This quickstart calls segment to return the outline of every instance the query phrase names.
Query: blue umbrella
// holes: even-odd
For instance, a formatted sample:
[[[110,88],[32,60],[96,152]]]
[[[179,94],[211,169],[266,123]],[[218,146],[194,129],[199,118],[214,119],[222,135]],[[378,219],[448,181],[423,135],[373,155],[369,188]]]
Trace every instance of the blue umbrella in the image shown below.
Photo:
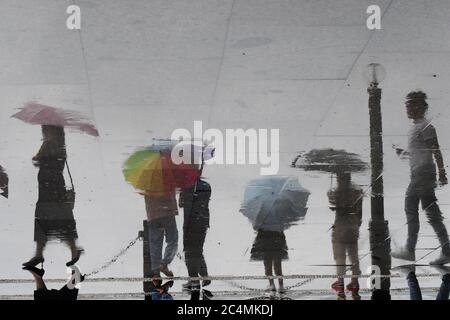
[[[292,225],[305,216],[307,211],[307,202],[310,192],[301,186],[297,178],[293,176],[263,176],[249,182],[246,188],[240,211],[250,220],[255,230],[262,229],[272,231],[282,231],[287,229]]]

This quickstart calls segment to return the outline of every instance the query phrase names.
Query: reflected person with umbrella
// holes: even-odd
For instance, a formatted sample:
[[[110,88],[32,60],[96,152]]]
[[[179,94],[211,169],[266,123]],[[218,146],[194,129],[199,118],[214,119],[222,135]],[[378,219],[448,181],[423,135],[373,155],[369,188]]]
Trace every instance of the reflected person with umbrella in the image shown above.
[[[306,215],[307,210],[306,206],[309,195],[309,191],[303,188],[299,183],[297,178],[292,176],[264,176],[249,182],[246,188],[240,211],[250,220],[257,234],[251,250],[251,260],[260,261],[264,263],[265,274],[269,279],[268,292],[276,292],[273,276],[273,272],[278,277],[279,289],[279,293],[284,293],[285,291],[282,275],[282,260],[288,259],[288,248],[284,231]]]
[[[173,272],[168,267],[176,255],[178,248],[178,231],[175,218],[178,213],[175,189],[163,195],[155,194],[149,190],[144,194],[147,218],[149,229],[151,268],[153,276],[159,276],[159,271],[169,277],[173,277]],[[166,246],[163,255],[163,244],[165,238]]]
[[[361,274],[359,263],[358,250],[359,229],[362,223],[362,205],[363,193],[361,189],[352,184],[350,172],[337,172],[337,187],[333,190],[329,190],[328,195],[331,210],[335,212],[335,220],[332,229],[332,243],[334,259],[336,263],[336,267],[338,279],[332,284],[332,288],[338,293],[338,299],[345,299],[344,288],[344,278],[346,271],[346,262],[347,256],[350,261],[352,274],[352,281],[346,286],[347,290],[351,292],[353,300],[360,300],[358,278]]]
[[[158,278],[161,272],[169,277],[173,277],[173,273],[168,267],[176,255],[178,248],[178,231],[175,218],[178,213],[176,190],[192,187],[199,176],[198,169],[187,163],[176,164],[172,161],[171,154],[175,145],[173,141],[167,140],[162,140],[157,143],[145,148],[138,150],[127,159],[123,166],[123,173],[126,181],[136,188],[140,194],[144,195],[149,233],[150,247],[150,259],[152,276]],[[166,246],[163,253],[164,239]]]
[[[362,172],[366,170],[368,165],[360,159],[358,155],[344,150],[326,149],[315,149],[298,156],[294,161],[293,166],[309,171],[317,171],[336,174],[337,180],[337,187],[329,190],[327,194],[329,201],[330,208],[335,214],[335,219],[332,228],[332,243],[333,255],[336,265],[336,271],[338,279],[332,284],[332,288],[336,291],[338,300],[346,300],[345,292],[344,277],[347,270],[346,259],[350,259],[350,268],[352,272],[352,281],[347,285],[346,289],[352,293],[352,297],[355,301],[360,299],[358,278],[361,274],[358,253],[358,248],[359,230],[362,223],[362,214],[363,192],[360,188],[353,184],[351,180],[351,174],[357,172]]]
[[[34,240],[36,244],[35,256],[23,264],[24,267],[32,267],[44,262],[43,252],[48,241],[53,240],[60,240],[69,246],[71,253],[71,260],[65,264],[69,266],[76,264],[84,250],[76,244],[78,236],[73,212],[75,199],[75,193],[71,175],[67,163],[67,158],[64,126],[72,127],[92,135],[98,136],[96,129],[90,124],[83,121],[83,117],[75,112],[29,102],[22,110],[12,116],[30,124],[40,124],[42,129],[43,142],[38,152],[32,159],[35,166],[39,168],[38,178],[39,192],[35,212]],[[63,173],[66,167],[72,184],[72,189],[67,189]]]

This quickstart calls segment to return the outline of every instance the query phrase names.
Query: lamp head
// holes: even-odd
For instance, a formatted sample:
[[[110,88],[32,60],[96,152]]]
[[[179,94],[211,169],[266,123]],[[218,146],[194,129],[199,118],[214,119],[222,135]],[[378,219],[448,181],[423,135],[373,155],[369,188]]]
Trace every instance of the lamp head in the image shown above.
[[[368,85],[377,85],[381,83],[385,78],[386,74],[386,72],[384,68],[381,64],[377,63],[370,63],[367,67],[364,73],[364,77],[367,82]]]

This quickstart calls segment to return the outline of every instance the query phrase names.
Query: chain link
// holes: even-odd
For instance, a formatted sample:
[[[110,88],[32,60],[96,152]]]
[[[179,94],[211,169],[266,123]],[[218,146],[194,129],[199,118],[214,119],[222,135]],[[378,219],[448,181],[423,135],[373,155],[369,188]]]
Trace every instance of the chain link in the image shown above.
[[[120,251],[109,260],[105,263],[99,267],[86,274],[85,277],[90,277],[103,271],[110,267],[113,264],[122,256],[133,246],[136,244],[140,237],[138,235],[136,238],[129,242],[129,243],[125,248]]]

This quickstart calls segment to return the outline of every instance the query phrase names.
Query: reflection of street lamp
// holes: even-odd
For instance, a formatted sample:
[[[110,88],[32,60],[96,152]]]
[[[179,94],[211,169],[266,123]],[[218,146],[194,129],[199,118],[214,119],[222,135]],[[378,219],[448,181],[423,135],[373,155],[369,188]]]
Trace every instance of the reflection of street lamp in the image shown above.
[[[389,279],[391,265],[390,252],[390,245],[388,225],[384,218],[383,174],[383,144],[382,133],[381,96],[381,90],[378,86],[385,76],[385,70],[380,64],[374,63],[369,64],[365,74],[366,79],[369,85],[367,91],[369,95],[369,100],[368,104],[370,117],[370,147],[371,169],[371,185],[372,189],[371,206],[371,220],[369,224],[372,265],[378,267],[382,275],[386,275],[389,277],[381,277],[380,286],[373,289],[372,296],[372,300],[385,299],[390,299],[390,277]]]
[[[377,85],[381,83],[384,79],[386,75],[386,72],[383,66],[377,63],[370,63],[367,67],[363,75],[368,85],[375,84]]]
[[[372,193],[373,195],[371,205],[371,216],[372,220],[384,220],[383,178],[383,151],[382,128],[382,120],[380,100],[381,100],[381,89],[377,86],[383,79],[385,74],[384,69],[380,64],[372,63],[368,65],[365,75],[369,86],[367,90],[369,95],[369,104],[368,102],[370,117],[370,144],[371,150],[370,155],[372,172],[371,179]]]

